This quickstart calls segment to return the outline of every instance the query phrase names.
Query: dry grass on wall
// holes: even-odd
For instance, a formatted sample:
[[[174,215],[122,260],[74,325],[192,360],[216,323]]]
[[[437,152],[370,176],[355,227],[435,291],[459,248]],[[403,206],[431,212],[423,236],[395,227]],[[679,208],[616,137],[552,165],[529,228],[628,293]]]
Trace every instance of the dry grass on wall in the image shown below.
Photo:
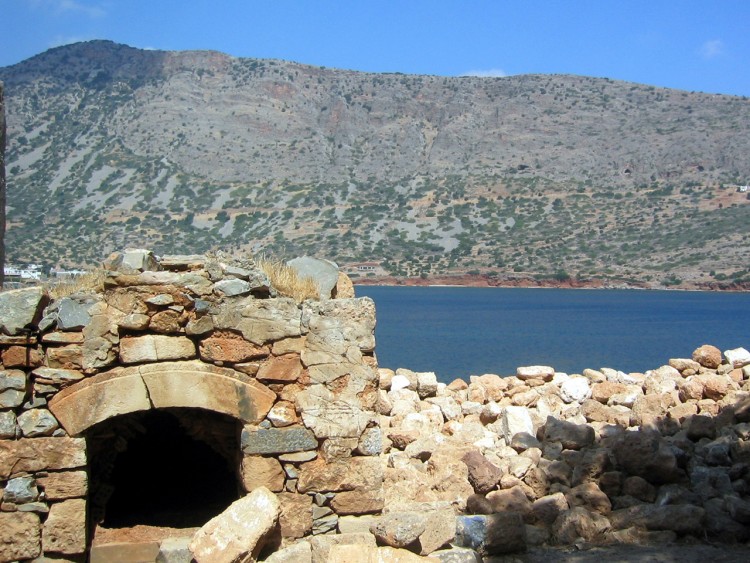
[[[287,265],[283,261],[270,259],[266,257],[259,257],[255,259],[257,265],[269,278],[272,285],[281,295],[293,298],[299,303],[307,299],[311,299],[316,300],[320,299],[320,291],[317,283],[311,277],[300,277],[297,273],[295,269]]]

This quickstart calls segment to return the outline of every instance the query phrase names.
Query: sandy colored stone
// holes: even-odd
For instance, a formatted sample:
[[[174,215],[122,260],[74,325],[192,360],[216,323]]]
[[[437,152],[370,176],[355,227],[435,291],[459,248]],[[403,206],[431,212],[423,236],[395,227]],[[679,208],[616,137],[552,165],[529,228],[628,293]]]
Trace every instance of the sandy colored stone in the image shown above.
[[[81,369],[83,356],[83,351],[80,345],[75,344],[61,347],[51,347],[46,350],[47,360],[47,366],[50,368],[59,368],[71,370]]]
[[[83,467],[86,463],[85,439],[58,437],[37,438],[23,439],[12,441],[0,441],[0,479],[7,479],[12,475],[37,472],[43,470],[57,470]]]
[[[265,380],[287,382],[292,382],[297,380],[303,372],[303,367],[298,354],[288,354],[277,357],[271,357],[262,364],[256,376],[260,380]]]
[[[515,512],[524,515],[531,511],[532,505],[521,486],[518,485],[511,488],[503,490],[496,490],[491,492],[486,495],[487,500],[492,504],[494,512]]]
[[[368,546],[372,547],[376,547],[375,537],[369,533],[350,533],[346,534],[328,534],[315,536],[309,539],[312,549],[312,563],[329,563],[329,556],[331,549],[335,546],[340,546],[351,545],[361,549]],[[356,558],[350,561],[355,561],[359,562],[361,560]]]
[[[421,563],[427,563],[431,562],[438,563],[442,560],[434,557],[423,557],[413,553],[405,549],[399,549],[387,546],[380,547],[361,545],[336,545],[331,547],[326,560],[329,563]]]
[[[122,363],[126,364],[172,360],[182,360],[194,358],[196,354],[195,345],[189,338],[182,336],[152,335],[146,335],[135,337],[125,337],[120,342],[120,359]]]
[[[384,507],[384,498],[382,490],[363,491],[357,490],[352,491],[345,491],[337,493],[335,497],[331,500],[331,506],[338,515],[356,515],[381,512]]]
[[[722,361],[722,354],[720,350],[714,346],[708,345],[703,345],[695,350],[692,355],[692,359],[704,367],[712,369],[718,368]]]
[[[265,487],[274,492],[279,492],[283,490],[285,478],[285,475],[281,465],[277,459],[271,457],[253,456],[245,456],[242,460],[240,472],[243,486],[248,493],[260,487]]]
[[[199,346],[201,359],[211,362],[218,361],[234,363],[239,363],[268,356],[269,350],[267,346],[260,346],[247,341],[238,335],[229,334],[217,335],[215,334],[201,341]]]
[[[355,297],[355,291],[354,286],[349,276],[342,272],[339,272],[337,282],[333,292],[333,296],[338,299],[353,298]]]
[[[33,513],[15,512],[0,512],[0,561],[4,562],[29,559],[36,557],[41,553],[41,529],[39,516]]]
[[[278,521],[280,510],[279,499],[268,489],[261,487],[230,505],[224,512],[212,519],[196,532],[189,546],[197,563],[231,563],[244,560],[254,561],[264,544],[266,538]]]
[[[310,534],[313,524],[312,506],[313,507],[311,495],[282,492],[277,495],[280,503],[280,514],[279,521],[282,537],[287,538],[300,538]]]
[[[45,552],[60,553],[70,555],[83,553],[86,549],[86,499],[72,499],[52,504],[47,518],[43,526],[42,539],[43,548]]]
[[[274,356],[278,356],[295,353],[300,354],[304,348],[305,340],[305,336],[295,337],[286,338],[273,342],[271,350]]]
[[[47,499],[53,501],[84,497],[88,490],[88,477],[86,471],[64,471],[60,472],[50,472],[45,476],[37,478],[37,484],[43,489]]]
[[[286,427],[298,423],[299,421],[294,404],[288,401],[278,401],[270,410],[267,416],[268,420],[272,423],[274,427]]]

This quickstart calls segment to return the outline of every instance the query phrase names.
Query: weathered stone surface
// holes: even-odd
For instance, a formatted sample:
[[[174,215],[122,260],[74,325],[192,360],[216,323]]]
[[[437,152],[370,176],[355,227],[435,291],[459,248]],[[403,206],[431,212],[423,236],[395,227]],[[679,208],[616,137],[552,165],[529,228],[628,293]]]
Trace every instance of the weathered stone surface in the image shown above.
[[[479,551],[490,555],[526,551],[526,530],[521,514],[510,512],[492,515],[462,516],[457,517],[457,525],[455,545]]]
[[[86,499],[71,499],[51,505],[49,514],[44,524],[42,535],[43,548],[45,552],[60,553],[70,555],[83,553],[86,548]]]
[[[652,505],[639,505],[612,512],[609,517],[614,528],[620,529],[632,526],[641,526],[651,530],[670,530],[675,532],[679,535],[694,534],[700,534],[705,514],[705,509],[689,504],[669,504],[660,506]]]
[[[192,559],[192,555],[189,549],[190,537],[173,537],[161,540],[158,553],[156,557],[156,563],[189,563]]]
[[[308,277],[313,279],[318,286],[321,298],[326,299],[331,297],[333,291],[336,287],[339,279],[339,273],[338,266],[331,261],[318,259],[308,256],[298,257],[287,262],[288,266],[292,267],[300,278]]]
[[[359,454],[366,456],[376,456],[382,454],[382,429],[378,426],[374,426],[366,429],[362,434],[358,442],[356,450]]]
[[[554,522],[552,526],[552,534],[558,544],[574,544],[579,538],[585,541],[592,541],[602,537],[610,528],[610,523],[607,518],[599,514],[589,511],[582,507],[575,507],[560,514]]]
[[[39,516],[33,513],[13,512],[0,512],[0,562],[31,559],[41,554],[41,529]]]
[[[88,479],[86,471],[65,471],[61,472],[50,472],[45,476],[37,478],[37,483],[43,490],[47,499],[53,501],[84,497],[88,489]]]
[[[302,361],[307,366],[325,363],[336,363],[345,358],[354,363],[360,363],[362,352],[370,352],[374,350],[375,307],[371,299],[365,297],[354,299],[338,299],[319,302],[306,302],[303,306],[303,324],[309,331],[302,355]]]
[[[81,331],[91,320],[91,316],[88,311],[95,300],[90,296],[76,298],[68,297],[61,299],[57,305],[57,311],[56,313],[58,329],[65,331]]]
[[[195,344],[185,336],[146,335],[136,337],[125,337],[120,342],[120,360],[125,364],[174,360],[192,359],[196,356]]]
[[[477,494],[485,494],[496,488],[502,474],[501,470],[490,462],[477,450],[473,450],[463,455],[462,460],[466,465],[468,470],[468,479]]]
[[[17,421],[15,413],[11,411],[0,412],[0,439],[14,439],[18,430]]]
[[[75,382],[79,381],[84,378],[84,374],[77,370],[45,367],[39,367],[32,372],[36,380],[42,380],[46,383],[48,382],[55,385],[66,386]]]
[[[71,345],[55,348],[48,348],[46,355],[46,362],[49,368],[60,368],[70,370],[78,370],[82,368],[83,356],[83,348],[79,345]]]
[[[26,368],[34,368],[41,365],[43,359],[39,349],[35,347],[25,346],[11,346],[2,351],[2,363],[7,368],[21,367]]]
[[[560,442],[564,448],[569,449],[578,450],[594,443],[595,433],[591,426],[575,424],[549,416],[545,422],[544,437],[545,441],[552,442]]]
[[[328,563],[350,563],[354,561],[364,563],[427,563],[431,562],[438,563],[440,560],[430,557],[422,557],[404,549],[400,549],[388,546],[383,546],[379,547],[360,545],[336,545],[331,547],[327,560]]]
[[[5,489],[2,497],[4,501],[16,504],[28,503],[37,500],[39,493],[37,487],[36,480],[30,476],[23,476],[8,480],[5,485]]]
[[[384,507],[384,500],[383,491],[379,490],[365,491],[356,490],[339,492],[331,501],[331,507],[340,515],[356,515],[374,513],[382,511]]]
[[[724,351],[724,356],[729,364],[735,368],[740,368],[750,364],[750,351],[744,348],[738,348],[734,349]]]
[[[22,334],[23,329],[28,326],[34,326],[41,318],[43,309],[47,298],[44,289],[39,286],[35,287],[5,291],[0,293],[0,332],[11,336]]]
[[[280,503],[277,497],[268,489],[261,487],[239,500],[234,502],[220,515],[212,519],[196,533],[190,543],[190,549],[197,563],[231,563],[248,557],[254,560],[262,548],[269,533],[277,523],[280,512]]]
[[[338,278],[336,286],[334,290],[334,296],[339,299],[356,298],[355,290],[352,282],[348,275],[342,272],[339,272]]]
[[[551,381],[555,373],[554,368],[547,366],[525,366],[517,368],[517,372],[516,376],[523,381],[531,379],[541,379],[545,381]]]
[[[312,563],[329,563],[329,556],[332,546],[338,546],[351,545],[356,546],[361,549],[365,547],[376,547],[375,538],[371,533],[350,533],[348,534],[340,534],[320,535],[310,538],[310,542],[312,549]]]
[[[19,415],[17,420],[23,436],[27,438],[42,436],[50,436],[59,426],[58,422],[54,416],[46,409],[32,409],[24,412]]]
[[[297,380],[303,372],[303,367],[298,355],[294,354],[289,354],[282,356],[269,358],[261,366],[256,377],[260,380],[265,380],[287,382],[292,382]]]
[[[561,513],[571,508],[565,496],[562,492],[557,492],[540,498],[533,502],[531,510],[532,521],[542,522],[547,525],[551,525]]]
[[[318,438],[338,437],[345,438],[358,438],[370,424],[375,422],[376,416],[374,410],[364,410],[356,391],[357,389],[364,390],[368,383],[350,379],[344,392],[337,395],[324,385],[313,385],[297,394],[296,401],[306,427],[310,428]],[[372,387],[374,394],[376,388]]]
[[[268,342],[290,337],[298,337],[302,335],[301,318],[301,312],[294,300],[285,298],[273,299],[256,299],[248,297],[243,299],[239,302],[222,304],[217,314],[213,315],[214,326],[221,330],[226,329],[240,331],[245,339],[257,345],[262,345]]]
[[[312,491],[321,492],[355,490],[371,490],[378,489],[383,481],[383,464],[379,458],[362,456],[329,463],[320,459],[301,465],[297,491],[304,493]]]
[[[274,492],[279,492],[283,490],[285,478],[284,472],[280,463],[277,459],[269,457],[253,456],[244,456],[241,463],[241,476],[243,487],[246,492],[251,492],[260,487],[265,487]]]
[[[57,470],[83,467],[86,463],[85,440],[77,438],[57,437],[22,439],[14,441],[0,441],[0,479],[8,479],[12,474],[31,473],[43,470]]]
[[[492,491],[486,495],[487,500],[491,503],[494,512],[515,512],[525,516],[531,511],[532,505],[528,499],[523,489],[519,484],[508,489]]]
[[[560,387],[560,396],[564,402],[569,403],[576,402],[580,403],[590,397],[592,392],[588,380],[583,377],[571,377],[565,380]]]
[[[380,543],[398,548],[403,548],[415,543],[421,534],[425,531],[426,521],[424,515],[411,512],[394,512],[385,514],[375,523],[371,526],[370,530],[375,536]]]
[[[428,555],[441,548],[447,545],[454,540],[456,533],[456,517],[455,513],[451,508],[432,511],[426,514],[425,525],[425,531],[419,536],[420,552],[421,555]]]
[[[269,356],[269,350],[267,346],[259,346],[245,340],[238,335],[228,334],[214,334],[199,343],[200,356],[203,360],[211,362],[220,361],[234,363],[246,362],[252,359],[257,359]]]
[[[148,328],[154,332],[162,334],[172,334],[180,332],[181,328],[181,313],[173,310],[164,310],[154,314],[150,319]]]
[[[678,467],[674,453],[658,434],[647,432],[627,432],[619,438],[612,448],[613,455],[619,467],[629,474],[641,476],[648,481],[655,484],[674,482],[678,480],[682,474]]]
[[[284,492],[277,494],[280,504],[280,512],[279,523],[282,537],[287,538],[300,538],[310,534],[313,526],[312,506],[312,497],[308,495]]]
[[[702,366],[712,369],[718,368],[722,361],[722,355],[720,350],[714,346],[708,345],[703,345],[695,350],[692,355],[692,359],[697,362]]]
[[[431,556],[443,563],[482,563],[482,558],[474,549],[452,546],[449,548],[443,549],[432,553]]]
[[[534,427],[529,411],[526,407],[514,406],[506,406],[503,411],[500,419],[501,423],[500,427],[507,444],[510,444],[514,436],[518,433],[522,432],[533,436],[535,434]]]
[[[571,507],[582,506],[591,511],[604,515],[606,515],[611,512],[612,506],[610,501],[606,494],[603,493],[596,483],[592,482],[587,482],[579,485],[569,490],[565,496],[568,503]]]
[[[6,370],[0,372],[0,408],[13,408],[22,405],[26,394],[27,379],[25,372],[18,370]]]
[[[315,449],[319,446],[314,434],[309,429],[302,427],[270,428],[266,429],[249,427],[245,426],[242,432],[241,439],[241,446],[244,453],[248,455],[262,455],[297,452]]]
[[[296,563],[312,563],[312,548],[309,541],[298,541],[298,542],[277,551],[268,556],[264,561],[267,563],[287,563],[291,562]]]
[[[271,409],[268,413],[267,417],[274,427],[284,427],[299,423],[294,404],[287,401],[278,401]]]
[[[227,297],[231,297],[245,295],[251,292],[253,288],[251,284],[244,280],[238,279],[225,279],[216,282],[214,285],[214,292]]]

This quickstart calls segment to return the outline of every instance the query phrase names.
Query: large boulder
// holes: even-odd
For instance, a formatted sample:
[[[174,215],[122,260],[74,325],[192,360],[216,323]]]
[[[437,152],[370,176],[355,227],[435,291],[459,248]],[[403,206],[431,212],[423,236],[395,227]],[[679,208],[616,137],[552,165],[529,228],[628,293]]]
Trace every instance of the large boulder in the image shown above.
[[[339,278],[339,273],[338,266],[334,263],[328,260],[323,260],[307,256],[304,256],[287,261],[287,265],[293,268],[297,273],[300,278],[312,278],[318,286],[321,298],[330,298],[334,289],[337,285]]]

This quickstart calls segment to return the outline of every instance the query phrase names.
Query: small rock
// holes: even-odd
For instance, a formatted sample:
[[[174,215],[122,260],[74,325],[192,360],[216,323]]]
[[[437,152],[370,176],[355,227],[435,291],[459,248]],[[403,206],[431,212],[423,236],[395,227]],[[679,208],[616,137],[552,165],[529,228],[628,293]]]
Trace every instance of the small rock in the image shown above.
[[[697,362],[702,366],[712,369],[718,368],[722,362],[722,355],[719,349],[710,345],[703,345],[695,350],[692,355],[692,359]]]

